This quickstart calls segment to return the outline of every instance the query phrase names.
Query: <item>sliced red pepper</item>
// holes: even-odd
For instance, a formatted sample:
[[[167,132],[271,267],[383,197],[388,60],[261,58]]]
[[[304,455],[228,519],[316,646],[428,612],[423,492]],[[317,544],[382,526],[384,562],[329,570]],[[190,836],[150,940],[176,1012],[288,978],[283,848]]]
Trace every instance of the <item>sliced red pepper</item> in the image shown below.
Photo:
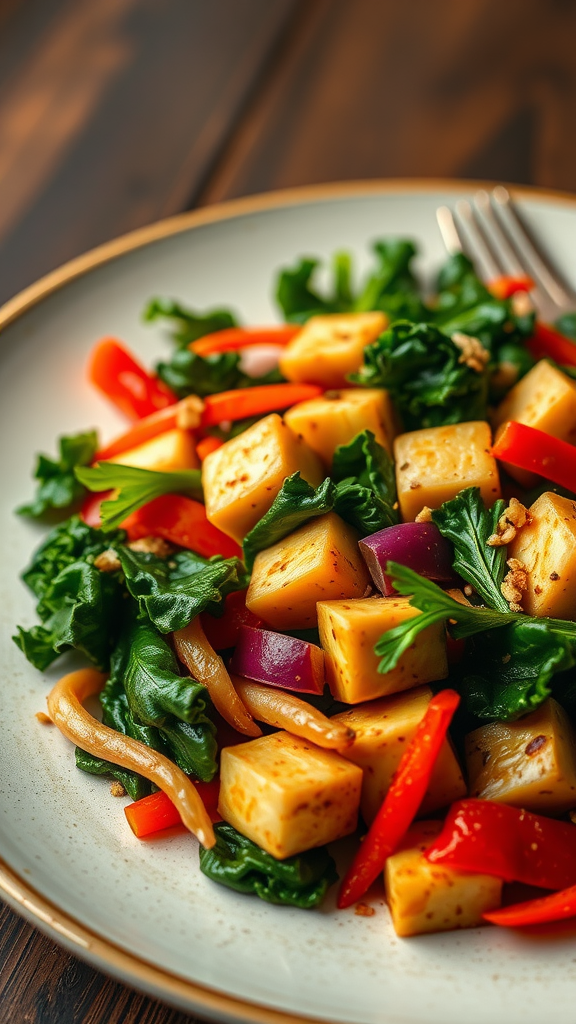
[[[206,637],[213,648],[218,651],[224,650],[236,646],[241,626],[246,625],[257,628],[265,624],[246,607],[246,590],[231,593],[226,597],[224,615],[219,619],[206,612],[201,614],[201,621]]]
[[[394,851],[413,821],[427,789],[433,769],[454,713],[460,701],[459,695],[454,690],[446,689],[432,698],[413,738],[406,748],[383,803],[342,883],[337,906],[342,909],[348,907],[361,898],[382,870],[386,860]]]
[[[114,491],[110,490],[103,492],[89,492],[83,502],[80,512],[80,518],[88,525],[94,528],[99,528],[101,525],[101,507],[102,503],[110,498]]]
[[[302,328],[296,325],[277,326],[246,328],[229,328],[203,336],[190,344],[189,348],[199,355],[204,356],[214,353],[239,350],[254,345],[287,345]]]
[[[549,358],[562,365],[576,365],[576,343],[549,325],[537,321],[532,338],[528,341],[527,346],[534,359]]]
[[[214,526],[207,519],[204,505],[188,497],[174,494],[169,494],[158,497],[133,513],[121,526],[127,530],[130,542],[148,536],[160,537],[169,542],[194,551],[207,558],[219,553],[225,557],[241,557],[241,550],[236,542]]]
[[[131,420],[137,420],[150,415],[175,403],[178,399],[162,381],[148,373],[126,348],[112,338],[105,338],[96,345],[91,355],[89,367],[89,380],[100,390]]]
[[[573,492],[576,487],[576,447],[541,430],[513,421],[508,421],[491,449],[494,457],[515,467],[533,472]]]
[[[234,421],[264,414],[288,408],[298,403],[317,397],[323,393],[323,389],[316,385],[284,383],[258,386],[233,390],[209,396],[205,400],[205,407],[201,423],[202,427],[214,426],[225,421]]]
[[[140,838],[177,825],[181,823],[181,818],[179,812],[168,796],[161,790],[128,805],[124,809],[130,827],[136,836]],[[216,778],[209,782],[193,782],[213,823],[222,820],[217,809],[219,796],[220,780]]]
[[[483,914],[484,919],[494,924],[507,927],[517,927],[547,923],[570,918],[576,916],[576,885],[564,890],[524,902],[499,909]]]
[[[485,800],[470,799],[460,801],[452,805],[442,831],[424,855],[431,862],[456,869],[494,875],[506,881],[515,881],[547,889],[563,889],[576,885],[576,829],[573,824],[551,819],[503,804]]]
[[[503,275],[494,279],[488,283],[487,287],[490,293],[496,298],[500,300],[505,300],[510,298],[515,294],[519,292],[530,292],[534,287],[534,282],[529,276],[519,276]]]
[[[207,455],[216,450],[223,445],[224,441],[212,436],[207,436],[199,441],[196,446],[196,451],[199,459],[202,463]]]

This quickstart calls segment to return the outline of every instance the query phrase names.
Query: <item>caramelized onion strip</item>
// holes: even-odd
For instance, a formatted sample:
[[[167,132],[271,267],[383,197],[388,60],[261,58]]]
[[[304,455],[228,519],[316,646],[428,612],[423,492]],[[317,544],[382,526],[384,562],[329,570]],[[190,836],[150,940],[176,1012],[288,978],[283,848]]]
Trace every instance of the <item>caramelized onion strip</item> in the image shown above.
[[[257,720],[282,729],[310,741],[323,748],[340,750],[350,746],[356,737],[354,731],[343,723],[330,719],[306,702],[291,694],[278,688],[254,682],[234,675],[232,680],[237,693],[247,708]]]
[[[211,646],[204,633],[199,617],[196,617],[189,625],[173,633],[174,646],[178,657],[198,682],[205,686],[216,709],[227,722],[240,733],[252,737],[261,736],[261,731],[237,694],[231,681],[230,676],[221,658]]]
[[[177,808],[184,824],[197,838],[204,847],[211,848],[215,843],[215,836],[210,818],[193,784],[183,772],[168,758],[142,743],[104,725],[90,714],[82,705],[85,700],[101,691],[107,678],[103,673],[89,668],[70,673],[59,680],[48,695],[47,701],[50,718],[63,734],[82,749],[93,755],[135,772],[145,777],[164,791]]]

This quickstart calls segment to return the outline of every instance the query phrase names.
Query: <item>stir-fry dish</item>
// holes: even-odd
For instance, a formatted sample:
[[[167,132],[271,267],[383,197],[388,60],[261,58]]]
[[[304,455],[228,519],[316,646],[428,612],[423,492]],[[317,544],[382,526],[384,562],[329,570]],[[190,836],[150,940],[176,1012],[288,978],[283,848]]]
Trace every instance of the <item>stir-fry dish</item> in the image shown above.
[[[198,314],[171,300],[152,300],[143,317],[170,329],[173,353],[149,372],[119,340],[107,338],[95,345],[88,369],[90,380],[126,417],[126,430],[111,441],[90,430],[59,440],[59,455],[37,459],[35,497],[17,512],[53,524],[22,577],[36,598],[40,625],[19,629],[15,642],[40,672],[73,648],[88,666],[63,676],[48,696],[48,718],[75,744],[78,769],[109,779],[113,795],[129,795],[125,818],[139,839],[181,823],[199,839],[200,870],[213,881],[273,903],[315,908],[338,882],[337,905],[370,916],[373,883],[382,875],[393,927],[402,936],[484,924],[518,926],[576,916],[576,314],[553,327],[536,321],[528,279],[501,278],[484,285],[464,255],[451,257],[427,292],[414,275],[411,241],[378,241],[373,271],[356,285],[348,253],[335,255],[329,293],[316,286],[317,260],[305,259],[278,274],[276,294],[284,326],[244,327],[227,308]],[[358,842],[340,881],[329,844],[354,833]],[[536,887],[529,900],[514,903],[510,882]],[[101,721],[83,706],[99,693]]]

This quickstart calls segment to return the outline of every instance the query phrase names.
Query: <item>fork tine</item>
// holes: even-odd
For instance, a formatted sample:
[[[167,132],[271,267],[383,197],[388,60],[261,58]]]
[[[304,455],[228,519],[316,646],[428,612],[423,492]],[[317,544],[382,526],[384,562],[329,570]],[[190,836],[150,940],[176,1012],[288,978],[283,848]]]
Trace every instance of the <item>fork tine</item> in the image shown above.
[[[560,306],[566,306],[574,302],[574,298],[555,277],[541,255],[536,248],[519,217],[508,190],[503,186],[496,186],[492,194],[502,221],[516,249],[522,253],[527,264],[528,273],[553,302]]]
[[[474,205],[476,214],[479,219],[485,234],[494,251],[498,253],[499,259],[505,273],[511,274],[516,276],[526,274],[526,269],[521,263],[496,217],[492,205],[490,197],[485,190],[479,190],[474,197]]]
[[[458,219],[460,237],[465,237],[464,249],[476,265],[481,277],[485,280],[489,281],[501,275],[502,271],[495,254],[488,244],[485,236],[482,232],[475,217],[470,203],[466,200],[459,200],[455,207]]]
[[[451,256],[464,252],[464,244],[459,232],[452,212],[448,206],[440,206],[436,212],[436,218],[443,242],[447,251]]]

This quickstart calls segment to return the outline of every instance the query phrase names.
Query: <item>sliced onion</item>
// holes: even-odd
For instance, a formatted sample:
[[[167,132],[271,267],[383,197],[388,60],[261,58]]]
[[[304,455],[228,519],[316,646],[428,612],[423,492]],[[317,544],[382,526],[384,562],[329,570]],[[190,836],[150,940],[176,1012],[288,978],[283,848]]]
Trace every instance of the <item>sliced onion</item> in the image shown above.
[[[411,522],[385,528],[370,536],[359,541],[359,546],[375,585],[385,597],[395,593],[390,577],[386,575],[385,569],[388,561],[394,561],[415,571],[426,578],[445,585],[458,583],[458,578],[453,569],[453,548],[449,541],[444,538],[434,523],[419,523]]]
[[[316,694],[322,694],[324,686],[324,656],[321,648],[300,639],[271,631],[247,626],[241,626],[238,642],[231,661],[231,669],[234,673],[252,680],[292,691]]]
[[[354,731],[342,722],[330,719],[306,702],[295,696],[276,687],[233,676],[233,684],[242,701],[253,716],[257,720],[287,731],[312,742],[323,748],[340,750],[350,746],[356,737]]]

